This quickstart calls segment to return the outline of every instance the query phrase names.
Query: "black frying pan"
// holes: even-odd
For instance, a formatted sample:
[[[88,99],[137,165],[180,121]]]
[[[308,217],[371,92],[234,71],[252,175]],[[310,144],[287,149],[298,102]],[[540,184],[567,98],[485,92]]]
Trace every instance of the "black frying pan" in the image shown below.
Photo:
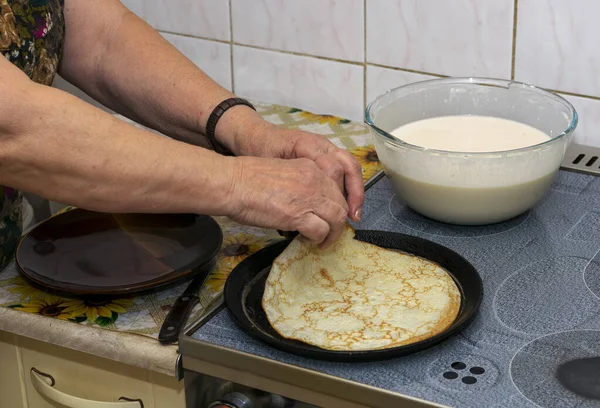
[[[275,243],[257,252],[244,260],[230,273],[224,289],[224,298],[227,307],[236,322],[245,332],[277,349],[305,357],[324,360],[344,362],[373,361],[403,356],[429,348],[454,335],[466,327],[473,319],[482,300],[483,288],[481,279],[475,268],[464,258],[450,249],[430,241],[416,237],[391,232],[358,230],[355,238],[384,248],[395,249],[431,260],[446,269],[454,279],[462,294],[460,311],[454,323],[446,330],[431,338],[407,345],[385,349],[347,352],[327,350],[301,342],[284,338],[277,333],[270,325],[261,304],[265,283],[273,261],[287,246],[292,241],[286,240]]]

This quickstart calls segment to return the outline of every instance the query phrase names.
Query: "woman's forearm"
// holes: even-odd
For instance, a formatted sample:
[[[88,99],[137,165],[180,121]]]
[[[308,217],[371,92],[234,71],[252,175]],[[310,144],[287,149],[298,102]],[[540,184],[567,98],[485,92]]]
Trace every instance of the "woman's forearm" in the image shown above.
[[[177,50],[157,32],[115,0],[92,3],[72,1],[65,2],[65,15],[67,26],[67,35],[61,68],[61,75],[107,106],[130,118],[170,136],[193,144],[208,146],[203,136],[208,117],[217,104],[234,95],[213,81]],[[248,134],[263,122],[258,114],[243,105],[231,109],[219,122],[217,129],[217,139],[230,148],[235,148],[235,135],[241,133]],[[89,44],[100,44],[94,48]]]
[[[19,86],[11,85],[9,93],[3,91],[4,97],[13,102],[2,105],[10,107],[0,110],[0,184],[35,193],[49,199],[93,210],[109,212],[188,212],[217,215],[225,214],[233,173],[232,159],[222,157],[210,151],[156,135],[130,125],[62,91],[32,83],[25,78]],[[0,62],[0,75],[6,66],[8,62]]]

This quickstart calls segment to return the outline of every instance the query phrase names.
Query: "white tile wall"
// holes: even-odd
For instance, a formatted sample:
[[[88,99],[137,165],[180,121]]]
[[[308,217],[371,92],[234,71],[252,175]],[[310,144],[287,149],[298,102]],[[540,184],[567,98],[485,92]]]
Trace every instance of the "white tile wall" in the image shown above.
[[[231,60],[231,47],[229,44],[172,34],[163,33],[162,35],[181,52],[185,55],[208,75],[214,80],[222,86],[230,90],[232,89]]]
[[[514,0],[367,0],[367,60],[373,63],[452,76],[483,76],[509,78],[511,74],[512,35]]]
[[[144,5],[145,1],[146,0],[121,0],[121,1],[125,6],[129,8],[129,10],[136,14],[140,17],[145,19],[146,17],[145,9],[146,9]]]
[[[318,112],[344,116],[353,119],[362,119],[364,66],[356,65],[262,50],[241,46],[234,46],[234,81],[236,93],[241,96],[269,102],[287,105]]]
[[[339,59],[362,62],[364,58],[364,0],[307,0],[297,1],[265,0],[232,0],[233,40],[238,43]]]
[[[597,43],[600,36],[600,26],[597,19],[600,14],[600,2],[593,0],[520,0],[519,5],[515,73],[517,79],[537,84],[548,88],[600,97],[600,48]]]
[[[437,76],[426,75],[403,71],[385,68],[369,65],[367,68],[366,82],[367,96],[367,104],[386,91],[393,88],[416,82],[437,78]]]
[[[226,41],[230,41],[230,21],[229,4],[228,0],[144,0],[143,8],[144,15],[148,23],[152,25],[159,30],[190,35],[206,38]]]
[[[130,9],[161,31],[171,33],[164,36],[219,83],[240,95],[353,119],[362,119],[363,105],[387,89],[438,76],[483,76],[509,78],[528,82],[567,94],[579,113],[580,123],[576,135],[578,141],[600,146],[600,49],[598,45],[600,4],[599,0],[122,0]]]
[[[565,95],[561,95],[563,96],[572,103],[578,113],[579,118],[579,122],[574,134],[574,140],[580,144],[595,146],[600,147],[600,100],[596,100],[587,98]]]

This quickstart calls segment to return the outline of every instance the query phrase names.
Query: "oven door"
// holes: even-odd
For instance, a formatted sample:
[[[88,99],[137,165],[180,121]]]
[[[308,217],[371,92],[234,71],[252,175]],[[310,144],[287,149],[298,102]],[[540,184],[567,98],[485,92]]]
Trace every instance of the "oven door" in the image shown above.
[[[186,404],[186,408],[311,408],[316,406],[297,401],[274,394],[255,389],[192,371],[185,370],[184,378],[185,384]]]

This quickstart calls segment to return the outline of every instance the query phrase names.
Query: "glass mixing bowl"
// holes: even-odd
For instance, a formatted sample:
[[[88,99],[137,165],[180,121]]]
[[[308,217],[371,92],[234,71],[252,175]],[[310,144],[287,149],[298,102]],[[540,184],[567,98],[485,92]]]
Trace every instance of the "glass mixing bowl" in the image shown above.
[[[370,127],[377,153],[386,173],[391,180],[399,199],[424,216],[446,223],[465,225],[482,225],[500,222],[516,216],[531,208],[544,196],[560,166],[578,120],[574,107],[563,98],[555,94],[527,84],[504,80],[476,78],[444,78],[415,83],[387,91],[370,103],[365,112],[365,121]],[[427,149],[406,143],[390,134],[398,127],[418,120],[451,115],[479,115],[508,119],[535,127],[550,136],[549,140],[529,147],[512,150],[480,153],[456,152]]]

